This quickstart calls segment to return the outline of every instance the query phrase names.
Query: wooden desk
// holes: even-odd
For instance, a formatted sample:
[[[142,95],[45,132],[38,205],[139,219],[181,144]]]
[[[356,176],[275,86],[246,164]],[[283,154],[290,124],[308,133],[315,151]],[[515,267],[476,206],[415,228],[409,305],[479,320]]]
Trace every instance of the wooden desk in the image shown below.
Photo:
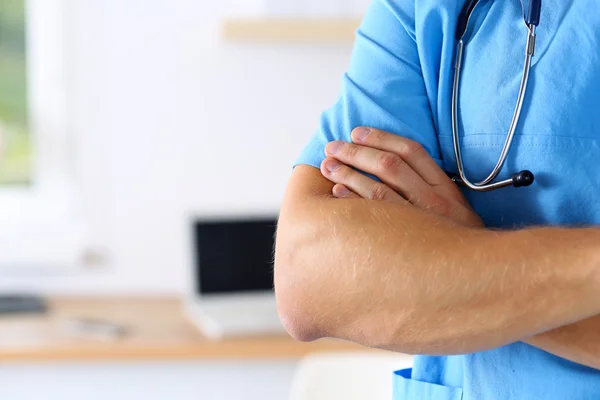
[[[50,312],[43,316],[0,317],[0,362],[47,361],[147,360],[262,359],[298,358],[312,352],[365,350],[358,346],[341,341],[323,340],[312,343],[301,343],[285,336],[245,338],[212,341],[205,338],[183,315],[180,301],[172,298],[118,298],[102,299],[78,298],[58,298],[50,300]],[[63,324],[70,318],[93,318],[123,324],[128,328],[129,334],[121,339],[106,341],[72,336]]]

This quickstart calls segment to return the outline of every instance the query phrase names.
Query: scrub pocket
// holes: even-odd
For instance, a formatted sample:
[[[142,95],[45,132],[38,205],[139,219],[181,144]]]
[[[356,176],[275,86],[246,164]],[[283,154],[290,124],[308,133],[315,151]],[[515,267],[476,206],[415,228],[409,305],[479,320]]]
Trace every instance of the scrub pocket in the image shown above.
[[[412,368],[394,372],[393,393],[393,400],[462,400],[463,394],[463,390],[459,388],[448,387],[430,383],[418,381],[411,379],[412,375]]]
[[[483,193],[464,190],[465,195],[470,204],[483,220],[486,226],[512,229],[527,226],[543,225],[566,226],[587,226],[600,224],[600,206],[598,202],[598,188],[600,184],[600,134],[598,139],[552,135],[529,135],[515,135],[513,145],[499,179],[509,178],[511,174],[527,168],[535,174],[535,183],[527,188],[509,188]],[[467,175],[473,180],[484,179],[494,167],[502,150],[506,137],[505,133],[468,133],[460,140]],[[449,172],[457,172],[452,136],[439,136],[445,168]]]

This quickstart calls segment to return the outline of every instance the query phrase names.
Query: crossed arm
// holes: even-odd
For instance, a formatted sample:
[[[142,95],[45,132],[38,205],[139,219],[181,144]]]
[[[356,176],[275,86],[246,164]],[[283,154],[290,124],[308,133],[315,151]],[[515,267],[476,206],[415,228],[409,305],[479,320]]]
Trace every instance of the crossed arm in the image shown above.
[[[600,316],[600,277],[600,229],[580,229],[540,228],[500,232],[485,229],[454,185],[417,144],[395,136],[381,133],[358,145],[344,145],[333,155],[328,145],[328,158],[319,170],[304,165],[296,168],[289,184],[281,213],[276,251],[275,284],[280,315],[290,334],[302,341],[334,336],[373,347],[414,354],[458,354],[487,350],[518,341],[523,341],[570,360],[600,369]],[[377,183],[349,168],[346,164],[378,176],[383,183]]]

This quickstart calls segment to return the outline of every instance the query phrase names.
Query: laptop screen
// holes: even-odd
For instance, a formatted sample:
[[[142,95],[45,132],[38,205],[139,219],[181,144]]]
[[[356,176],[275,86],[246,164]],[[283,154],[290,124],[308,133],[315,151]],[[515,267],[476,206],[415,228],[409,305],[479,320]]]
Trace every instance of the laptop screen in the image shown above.
[[[203,295],[210,294],[230,294],[259,291],[273,291],[273,260],[274,240],[277,218],[268,219],[207,221],[196,221],[195,226],[195,248],[196,288],[197,292]]]

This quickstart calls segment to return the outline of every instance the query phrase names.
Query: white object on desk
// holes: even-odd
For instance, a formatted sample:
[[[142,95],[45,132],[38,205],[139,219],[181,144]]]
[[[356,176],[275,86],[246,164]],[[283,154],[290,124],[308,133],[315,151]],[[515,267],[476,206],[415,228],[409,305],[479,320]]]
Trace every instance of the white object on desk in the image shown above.
[[[187,302],[186,311],[192,322],[196,324],[206,336],[212,339],[219,339],[225,337],[262,335],[267,334],[280,334],[286,332],[278,316],[275,299],[272,293],[259,294],[228,296],[209,296],[203,298],[199,296]]]
[[[272,255],[277,219],[274,215],[260,216],[201,217],[195,221],[193,230],[194,268],[193,291],[187,307],[188,314],[209,338],[218,338],[232,336],[280,333],[285,332],[278,316],[273,288],[273,270]]]
[[[66,335],[71,336],[89,339],[93,339],[107,341],[114,341],[125,337],[129,333],[126,326],[108,321],[96,319],[76,318],[71,318],[61,323],[61,326],[65,332]]]

